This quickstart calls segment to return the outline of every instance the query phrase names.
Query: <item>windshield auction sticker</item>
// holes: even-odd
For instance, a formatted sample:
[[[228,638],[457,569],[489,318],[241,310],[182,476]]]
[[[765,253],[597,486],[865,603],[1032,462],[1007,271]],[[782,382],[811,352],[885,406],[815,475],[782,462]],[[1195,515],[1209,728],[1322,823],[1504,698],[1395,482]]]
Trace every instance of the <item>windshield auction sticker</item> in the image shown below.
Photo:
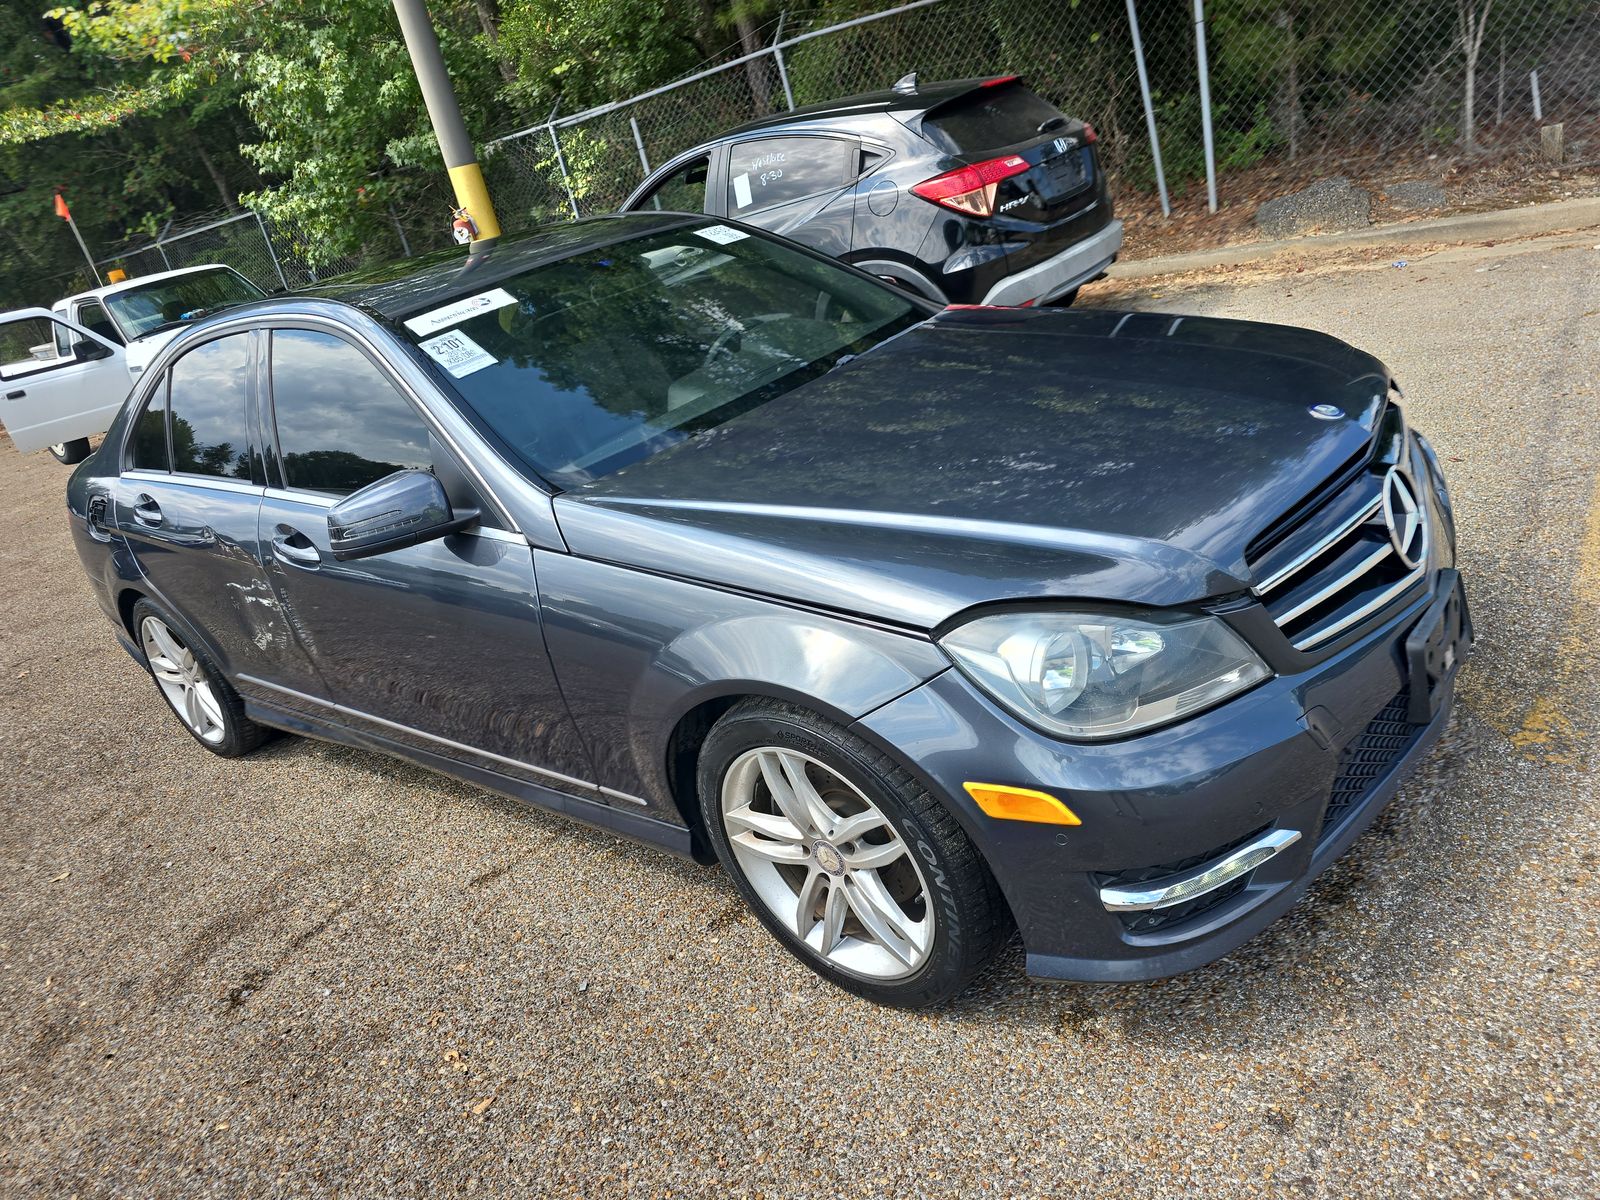
[[[703,228],[695,231],[701,236],[715,243],[724,245],[741,240],[749,236],[743,231],[724,225],[717,224]]]
[[[495,364],[499,361],[464,333],[457,329],[419,343],[420,348],[455,378],[461,378],[485,367]]]
[[[414,334],[425,335],[459,324],[477,315],[517,303],[516,298],[502,288],[495,288],[407,319],[404,323]]]

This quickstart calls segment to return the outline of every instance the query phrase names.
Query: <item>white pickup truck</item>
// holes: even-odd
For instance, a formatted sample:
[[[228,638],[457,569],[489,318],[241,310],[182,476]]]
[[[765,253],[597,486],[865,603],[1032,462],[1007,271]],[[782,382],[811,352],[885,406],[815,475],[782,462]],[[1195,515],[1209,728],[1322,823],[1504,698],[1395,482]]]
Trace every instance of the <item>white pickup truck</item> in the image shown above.
[[[77,463],[89,454],[89,437],[108,428],[132,386],[158,351],[190,322],[225,308],[264,298],[265,292],[228,266],[213,264],[151,275],[84,292],[56,302],[50,310],[30,308],[0,314],[0,420],[19,452],[47,449],[62,463]]]

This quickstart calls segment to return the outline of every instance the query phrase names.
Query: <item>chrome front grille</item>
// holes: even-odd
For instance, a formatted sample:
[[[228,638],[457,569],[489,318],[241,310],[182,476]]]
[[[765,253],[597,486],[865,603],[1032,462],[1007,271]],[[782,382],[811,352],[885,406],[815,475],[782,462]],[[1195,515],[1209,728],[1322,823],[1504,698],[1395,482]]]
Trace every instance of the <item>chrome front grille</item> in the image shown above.
[[[1364,473],[1256,563],[1261,580],[1253,589],[1289,641],[1299,650],[1312,651],[1358,627],[1426,579],[1431,537],[1424,494],[1400,464],[1387,474]],[[1403,512],[1407,495],[1421,507],[1408,523]]]

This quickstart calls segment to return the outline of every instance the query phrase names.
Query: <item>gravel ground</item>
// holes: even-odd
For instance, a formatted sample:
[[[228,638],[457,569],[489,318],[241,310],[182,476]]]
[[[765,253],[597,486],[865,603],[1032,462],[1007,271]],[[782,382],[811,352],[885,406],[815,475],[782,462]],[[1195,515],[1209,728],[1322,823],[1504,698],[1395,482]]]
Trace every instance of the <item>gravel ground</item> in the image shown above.
[[[1386,815],[1284,920],[1218,964],[1173,981],[1105,988],[1029,984],[1015,945],[958,1005],[933,1016],[879,1010],[823,985],[777,949],[718,876],[385,758],[290,738],[237,764],[210,758],[183,734],[97,612],[63,528],[62,467],[0,446],[0,667],[4,824],[0,834],[0,1189],[12,1196],[732,1195],[1591,1196],[1599,1193],[1596,957],[1600,952],[1600,709],[1595,635],[1600,601],[1600,253],[1595,234],[1413,256],[1401,271],[1370,259],[1086,292],[1085,300],[1291,321],[1326,329],[1385,356],[1452,473],[1480,649],[1464,673],[1456,726]]]

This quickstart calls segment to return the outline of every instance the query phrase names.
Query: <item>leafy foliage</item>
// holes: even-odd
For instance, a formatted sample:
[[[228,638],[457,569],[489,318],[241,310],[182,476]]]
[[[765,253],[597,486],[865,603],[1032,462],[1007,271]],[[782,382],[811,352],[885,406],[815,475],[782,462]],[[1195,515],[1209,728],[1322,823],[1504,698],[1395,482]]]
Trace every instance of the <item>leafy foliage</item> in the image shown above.
[[[451,193],[389,0],[67,0],[0,0],[0,304],[52,299],[90,280],[74,241],[50,211],[53,191],[65,192],[87,242],[98,251],[182,218],[247,203],[301,234],[301,255],[314,262],[446,245]],[[1484,57],[1512,45],[1511,70],[1525,73],[1551,28],[1583,28],[1595,0],[1209,0],[1208,7],[1217,162],[1224,168],[1316,152],[1327,145],[1474,137],[1468,114],[1472,55],[1462,37],[1462,13],[1476,14],[1475,37]],[[470,129],[482,138],[636,93],[770,42],[783,0],[431,0],[429,8]],[[949,0],[944,4],[794,47],[786,59],[790,82],[800,103],[885,85],[912,68],[927,79],[989,69],[1022,73],[1072,112],[1097,123],[1105,157],[1126,188],[1153,182],[1122,0],[1053,0],[1035,7],[1004,0]],[[1190,5],[1147,2],[1139,7],[1169,177],[1176,186],[1203,175]],[[723,73],[638,111],[654,161],[782,101],[770,64],[758,61]],[[627,112],[562,135],[568,171],[581,203],[603,207],[637,178]],[[785,28],[816,27],[882,9],[888,0],[815,0]],[[521,216],[562,216],[565,190],[546,189],[555,200]],[[1584,87],[1581,41],[1568,89]]]

